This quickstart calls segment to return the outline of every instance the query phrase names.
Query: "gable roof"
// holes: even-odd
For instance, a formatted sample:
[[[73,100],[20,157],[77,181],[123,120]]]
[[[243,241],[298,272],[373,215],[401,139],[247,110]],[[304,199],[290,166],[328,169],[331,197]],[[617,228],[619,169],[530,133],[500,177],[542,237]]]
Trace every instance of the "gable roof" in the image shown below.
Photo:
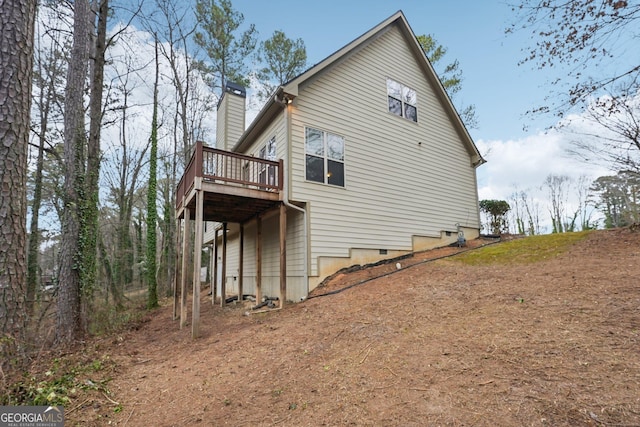
[[[299,86],[313,77],[323,72],[355,51],[363,47],[391,26],[396,25],[405,38],[408,44],[424,74],[435,89],[436,96],[441,100],[448,115],[471,157],[472,164],[476,167],[486,162],[479,152],[446,91],[419,43],[406,18],[401,10],[394,14],[362,35],[280,87],[276,90],[233,148],[234,151],[240,151],[252,142],[253,137],[263,130],[279,112],[284,104],[282,100],[286,97],[295,98],[298,94]]]

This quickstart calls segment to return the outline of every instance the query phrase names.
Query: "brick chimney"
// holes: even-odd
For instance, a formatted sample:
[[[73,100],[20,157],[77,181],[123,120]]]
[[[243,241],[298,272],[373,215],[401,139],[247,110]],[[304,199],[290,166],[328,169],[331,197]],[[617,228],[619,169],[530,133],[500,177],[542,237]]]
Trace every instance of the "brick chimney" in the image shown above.
[[[216,148],[229,151],[233,148],[245,130],[246,90],[243,86],[232,82],[227,82],[217,107],[216,144]]]

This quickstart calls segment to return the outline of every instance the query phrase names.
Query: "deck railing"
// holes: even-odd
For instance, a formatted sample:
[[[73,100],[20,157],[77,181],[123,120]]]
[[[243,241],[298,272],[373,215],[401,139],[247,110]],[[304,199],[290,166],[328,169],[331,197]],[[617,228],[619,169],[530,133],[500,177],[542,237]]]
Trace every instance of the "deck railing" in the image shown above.
[[[282,190],[283,176],[282,160],[273,161],[208,147],[199,141],[195,146],[194,152],[177,187],[176,196],[176,207],[180,207],[184,196],[188,193],[193,185],[196,177],[202,177],[205,182],[212,182],[238,186],[266,191],[278,191]]]

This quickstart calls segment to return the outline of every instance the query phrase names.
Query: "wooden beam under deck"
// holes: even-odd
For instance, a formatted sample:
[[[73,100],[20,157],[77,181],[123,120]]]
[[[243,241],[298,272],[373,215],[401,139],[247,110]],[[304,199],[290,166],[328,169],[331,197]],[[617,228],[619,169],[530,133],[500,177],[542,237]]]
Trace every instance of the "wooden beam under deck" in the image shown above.
[[[225,186],[217,185],[209,185],[203,183],[202,190],[204,197],[204,204],[203,217],[205,221],[225,222],[234,223],[245,223],[261,213],[277,207],[280,200],[280,194],[276,192],[260,192],[256,190],[248,189],[235,189],[228,193],[224,193],[212,191]],[[184,209],[178,212],[178,217],[185,215],[187,208],[191,219],[195,219],[195,194],[197,190],[193,190],[193,194],[189,194],[185,201]]]

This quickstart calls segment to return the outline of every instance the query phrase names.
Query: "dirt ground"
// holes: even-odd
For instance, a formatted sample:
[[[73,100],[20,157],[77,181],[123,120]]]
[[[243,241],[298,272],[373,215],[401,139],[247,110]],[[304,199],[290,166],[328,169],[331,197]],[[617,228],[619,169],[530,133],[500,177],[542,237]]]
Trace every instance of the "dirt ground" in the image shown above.
[[[108,387],[110,393],[75,401],[67,410],[68,425],[162,426],[496,426],[640,426],[640,233],[627,230],[596,231],[558,257],[533,264],[470,266],[456,262],[454,257],[419,263],[423,259],[450,255],[456,249],[444,248],[401,261],[401,270],[361,284],[361,280],[396,270],[395,262],[335,277],[309,300],[267,313],[244,315],[248,308],[233,304],[225,308],[213,307],[203,291],[200,331],[203,337],[192,341],[190,325],[183,329],[172,318],[170,300],[137,329],[91,343],[91,350],[112,362]],[[330,293],[356,283],[343,292]]]

